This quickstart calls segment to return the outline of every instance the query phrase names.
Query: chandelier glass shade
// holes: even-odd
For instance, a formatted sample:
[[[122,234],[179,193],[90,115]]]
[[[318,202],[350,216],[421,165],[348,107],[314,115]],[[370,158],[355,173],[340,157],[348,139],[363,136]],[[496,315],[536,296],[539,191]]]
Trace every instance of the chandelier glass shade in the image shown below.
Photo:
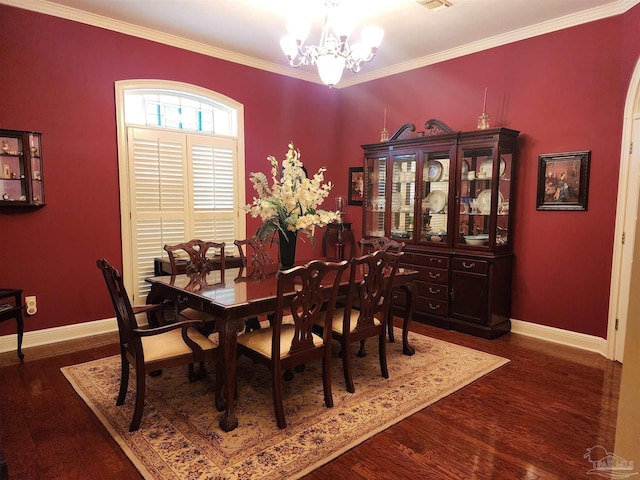
[[[338,11],[339,0],[326,0],[325,5],[327,10],[321,34],[319,45],[303,45],[310,30],[310,23],[302,19],[288,22],[288,35],[282,38],[280,42],[281,47],[291,66],[298,67],[305,65],[315,65],[322,81],[331,88],[340,81],[344,70],[347,69],[357,73],[361,70],[362,64],[371,60],[375,55],[382,40],[384,33],[380,27],[368,26],[362,30],[360,41],[352,46],[347,42],[352,29],[349,23],[349,16],[340,17],[336,15]]]

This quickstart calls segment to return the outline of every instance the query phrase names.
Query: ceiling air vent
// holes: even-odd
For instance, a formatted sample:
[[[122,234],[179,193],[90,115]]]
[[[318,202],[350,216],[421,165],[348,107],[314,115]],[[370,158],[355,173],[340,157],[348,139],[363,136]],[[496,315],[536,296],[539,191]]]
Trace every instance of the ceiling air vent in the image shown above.
[[[447,0],[417,0],[418,3],[433,11],[441,10],[446,8],[452,6],[451,2]]]

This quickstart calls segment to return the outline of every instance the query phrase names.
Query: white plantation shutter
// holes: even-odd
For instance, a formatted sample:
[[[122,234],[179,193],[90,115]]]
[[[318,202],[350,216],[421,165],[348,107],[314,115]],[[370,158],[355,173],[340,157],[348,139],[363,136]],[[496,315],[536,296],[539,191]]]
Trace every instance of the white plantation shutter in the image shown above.
[[[236,227],[236,207],[235,202],[237,185],[241,182],[236,178],[236,169],[235,140],[229,139],[191,136],[188,141],[191,155],[193,182],[193,220],[192,229],[194,238],[210,239],[227,244],[226,253],[233,253],[236,248],[233,244],[234,239],[238,238]]]
[[[237,176],[237,143],[235,139],[170,132],[154,129],[128,127],[130,211],[134,285],[133,298],[136,305],[144,302],[150,286],[144,279],[154,274],[154,258],[165,256],[164,244],[175,244],[195,238],[227,243],[229,254],[234,250],[233,240],[240,237],[236,220]]]

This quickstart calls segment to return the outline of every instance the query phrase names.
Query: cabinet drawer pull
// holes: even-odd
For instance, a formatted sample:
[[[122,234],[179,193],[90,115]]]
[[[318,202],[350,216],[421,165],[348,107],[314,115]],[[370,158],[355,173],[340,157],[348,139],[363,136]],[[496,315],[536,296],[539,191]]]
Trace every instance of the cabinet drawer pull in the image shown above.
[[[430,303],[429,304],[429,308],[432,310],[438,310],[440,309],[440,305],[434,305]]]
[[[437,262],[438,264],[442,263],[442,259],[433,257],[430,257],[430,262]]]
[[[440,277],[440,273],[437,273],[429,272],[429,277],[433,279],[441,278]]]
[[[467,269],[470,269],[475,267],[475,263],[473,262],[472,262],[469,264],[468,264],[464,261],[462,261],[462,266]]]
[[[439,289],[434,289],[431,287],[430,286],[428,292],[434,295],[439,294],[441,290]]]

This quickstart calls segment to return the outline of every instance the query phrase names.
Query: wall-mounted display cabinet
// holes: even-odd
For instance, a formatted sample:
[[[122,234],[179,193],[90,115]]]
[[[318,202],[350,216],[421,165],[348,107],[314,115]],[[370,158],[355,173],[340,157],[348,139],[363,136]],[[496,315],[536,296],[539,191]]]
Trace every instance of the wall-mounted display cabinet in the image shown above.
[[[363,233],[365,237],[386,236],[406,243],[404,264],[420,271],[415,318],[424,322],[489,338],[493,338],[510,330],[511,274],[513,259],[512,239],[516,141],[519,131],[504,128],[459,132],[454,131],[438,120],[430,120],[425,124],[426,132],[415,132],[414,124],[404,124],[388,141],[363,146],[365,161],[365,188],[363,206]]]
[[[17,207],[40,207],[45,205],[44,196],[44,183],[42,159],[42,151],[41,134],[36,132],[0,129],[0,209]]]

